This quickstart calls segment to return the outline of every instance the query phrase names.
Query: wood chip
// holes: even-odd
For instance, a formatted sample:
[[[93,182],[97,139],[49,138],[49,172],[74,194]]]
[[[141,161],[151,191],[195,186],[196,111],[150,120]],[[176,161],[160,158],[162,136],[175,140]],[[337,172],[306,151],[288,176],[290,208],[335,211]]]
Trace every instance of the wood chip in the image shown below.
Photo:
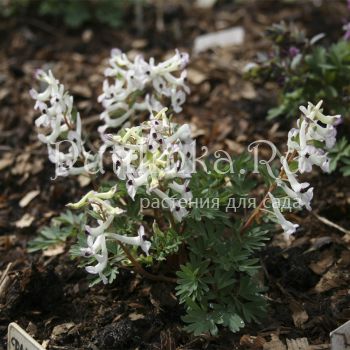
[[[259,336],[252,336],[248,334],[244,334],[240,339],[240,345],[245,347],[245,349],[259,350],[264,348],[263,347],[266,342],[266,341],[263,337]]]
[[[23,228],[30,227],[33,221],[34,221],[34,217],[31,215],[27,213],[23,215],[22,218],[15,222],[15,226],[18,228]]]
[[[13,158],[11,157],[8,158],[6,157],[2,159],[0,159],[0,171],[5,169],[10,166],[13,162]]]
[[[59,255],[63,253],[64,253],[65,249],[65,244],[58,244],[51,247],[50,247],[43,252],[43,255],[47,257],[50,257]]]
[[[4,272],[1,274],[0,281],[0,301],[6,293],[7,290],[10,283],[10,279],[8,275],[11,269],[13,264],[11,263],[9,263],[6,268]]]
[[[78,181],[80,185],[82,188],[85,187],[91,183],[91,178],[87,176],[81,175],[78,176]]]
[[[21,199],[20,203],[19,201],[19,206],[23,208],[27,206],[34,198],[40,194],[40,191],[36,190],[34,190],[29,192]]]
[[[66,333],[76,325],[72,322],[68,322],[68,323],[61,324],[54,327],[51,334],[51,338],[55,339],[59,337],[61,335]]]
[[[277,335],[273,334],[271,336],[271,341],[264,344],[263,346],[263,350],[287,350],[286,346],[284,345]]]
[[[337,287],[341,286],[344,282],[344,276],[341,276],[341,272],[337,270],[332,268],[323,275],[323,276],[314,288],[314,290],[318,293],[322,293]]]
[[[301,304],[294,300],[291,300],[290,304],[289,302],[289,307],[292,313],[292,316],[294,324],[297,328],[301,328],[304,323],[309,319],[309,317],[307,313],[304,309]]]
[[[146,317],[143,314],[133,313],[129,314],[128,316],[131,321],[135,321],[140,319],[144,319]]]
[[[188,72],[188,80],[192,83],[196,85],[200,84],[207,79],[207,76],[201,72],[195,69],[191,68],[189,68],[187,72]]]
[[[296,339],[288,339],[286,340],[287,344],[287,349],[290,350],[309,350],[309,344],[307,338],[298,338]]]
[[[310,269],[315,273],[319,275],[323,275],[326,270],[332,265],[334,261],[334,257],[328,252],[329,253],[320,260],[316,262],[311,263],[309,266]]]
[[[79,84],[72,87],[72,93],[81,97],[86,98],[91,98],[92,94],[91,90],[88,86]]]

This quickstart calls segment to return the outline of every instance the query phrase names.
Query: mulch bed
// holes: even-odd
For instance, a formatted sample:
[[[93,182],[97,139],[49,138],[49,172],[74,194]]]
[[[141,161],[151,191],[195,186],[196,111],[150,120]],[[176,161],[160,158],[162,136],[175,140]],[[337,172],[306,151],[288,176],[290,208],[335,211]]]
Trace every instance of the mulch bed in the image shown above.
[[[0,293],[0,349],[5,349],[7,325],[15,320],[40,342],[46,341],[48,349],[258,349],[275,339],[294,339],[306,337],[311,345],[329,343],[329,332],[350,318],[350,268],[349,235],[323,223],[316,215],[299,212],[293,219],[302,227],[291,247],[285,248],[278,238],[274,237],[260,256],[263,266],[261,278],[268,287],[266,293],[269,303],[268,316],[259,324],[250,324],[239,334],[222,332],[219,337],[192,337],[182,330],[181,316],[183,312],[174,295],[174,286],[142,279],[127,271],[121,271],[115,282],[108,286],[99,285],[89,289],[85,271],[78,269],[68,255],[69,243],[62,254],[45,256],[41,253],[27,254],[26,243],[34,238],[38,229],[63,210],[66,203],[78,198],[89,189],[73,178],[50,180],[55,171],[47,159],[45,147],[37,141],[34,126],[35,113],[28,91],[34,83],[33,75],[36,68],[50,66],[73,95],[87,128],[93,132],[96,128],[101,107],[97,102],[103,79],[103,70],[111,48],[118,47],[131,54],[140,51],[149,56],[160,58],[177,48],[191,52],[193,41],[200,34],[239,25],[246,30],[244,45],[212,50],[193,56],[189,66],[189,77],[192,92],[179,119],[192,122],[200,143],[212,150],[225,149],[232,153],[241,153],[251,141],[266,138],[283,146],[291,122],[265,120],[266,111],[275,103],[276,87],[271,85],[268,90],[255,88],[242,78],[242,68],[269,44],[261,34],[267,25],[283,20],[292,20],[307,30],[308,35],[325,32],[329,41],[340,36],[346,6],[340,1],[324,1],[320,7],[305,1],[288,3],[262,0],[254,2],[219,1],[212,10],[194,9],[190,3],[165,6],[165,30],[159,33],[155,27],[156,9],[149,4],[145,10],[144,31],[140,32],[133,18],[132,9],[125,13],[124,25],[116,30],[95,24],[76,30],[68,29],[58,22],[30,16],[0,21],[0,214],[0,272],[11,264],[6,290]],[[315,186],[314,213],[350,230],[350,180],[335,172],[331,175],[310,175],[307,180]],[[19,201],[33,189],[40,192],[29,204],[20,206]]]

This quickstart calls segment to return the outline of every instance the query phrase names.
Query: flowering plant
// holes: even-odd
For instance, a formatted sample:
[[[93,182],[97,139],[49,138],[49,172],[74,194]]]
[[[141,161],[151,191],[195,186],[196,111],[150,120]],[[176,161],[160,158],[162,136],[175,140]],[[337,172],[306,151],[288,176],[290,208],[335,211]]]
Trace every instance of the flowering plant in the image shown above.
[[[299,226],[285,217],[282,209],[303,208],[310,210],[314,189],[306,182],[299,182],[298,175],[312,171],[314,164],[324,171],[329,171],[328,150],[335,144],[336,126],[340,116],[323,115],[322,103],[300,107],[302,114],[295,128],[289,131],[286,154],[280,157],[281,169],[279,175],[275,175],[275,167],[266,162],[258,163],[247,153],[232,159],[222,150],[223,158],[216,152],[216,161],[202,160],[196,156],[196,146],[189,124],[180,125],[173,121],[174,113],[179,112],[189,90],[185,83],[186,73],[183,69],[188,60],[187,54],[176,53],[172,58],[157,65],[152,58],[148,63],[140,56],[132,62],[118,50],[114,50],[105,76],[114,78],[113,83],[105,81],[99,100],[105,108],[100,117],[104,124],[99,129],[101,138],[99,150],[93,153],[86,146],[79,113],[74,110],[73,99],[51,73],[38,72],[37,78],[47,84],[43,92],[31,91],[36,107],[41,113],[36,122],[39,140],[47,145],[50,159],[56,166],[56,176],[86,174],[100,181],[100,188],[87,192],[78,202],[67,204],[70,209],[83,211],[75,221],[71,211],[60,219],[61,224],[51,231],[47,227],[31,244],[31,251],[48,247],[45,237],[50,237],[50,243],[69,239],[69,228],[78,241],[72,248],[72,253],[95,279],[92,283],[112,283],[121,268],[128,268],[146,278],[177,284],[176,293],[186,312],[183,318],[189,331],[197,335],[203,332],[217,333],[220,326],[226,327],[235,332],[252,320],[257,320],[264,313],[265,303],[257,277],[259,262],[256,255],[268,238],[268,218],[278,223],[283,229],[283,236],[288,243]],[[253,175],[253,170],[261,171],[268,186],[265,196],[248,217],[239,209],[248,201],[250,207],[255,198],[250,196],[258,186]],[[103,182],[104,163],[112,164],[114,177],[112,182]],[[171,256],[178,272],[167,270],[168,263],[162,264]],[[285,208],[281,205],[282,199],[289,199],[289,205]],[[111,128],[118,129],[113,133],[105,133]],[[145,111],[149,118],[142,121]],[[259,220],[265,214],[265,221]]]
[[[272,52],[259,53],[257,62],[247,64],[245,76],[250,79],[259,87],[269,82],[277,83],[280,87],[278,94],[278,105],[268,111],[268,118],[274,118],[279,116],[294,117],[300,105],[304,104],[313,99],[324,100],[328,111],[332,113],[338,113],[344,116],[344,123],[348,129],[350,118],[349,110],[350,106],[348,97],[349,93],[350,44],[349,39],[348,26],[343,27],[346,31],[345,36],[335,43],[327,47],[318,43],[326,34],[319,34],[308,40],[303,31],[292,25],[288,26],[283,22],[269,27],[266,32],[273,44]],[[331,171],[335,170],[338,162],[343,164],[341,170],[345,176],[350,174],[350,143],[345,131],[344,138],[330,152],[331,160]]]

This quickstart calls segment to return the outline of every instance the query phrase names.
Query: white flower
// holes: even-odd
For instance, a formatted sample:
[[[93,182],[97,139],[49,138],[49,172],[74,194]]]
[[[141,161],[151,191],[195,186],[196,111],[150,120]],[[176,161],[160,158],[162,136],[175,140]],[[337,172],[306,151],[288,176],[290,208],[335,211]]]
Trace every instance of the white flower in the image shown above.
[[[142,250],[147,254],[145,255],[149,255],[149,250],[151,246],[151,242],[147,240],[146,239],[145,231],[143,226],[141,225],[139,228],[138,232],[138,236],[134,237],[131,237],[117,234],[113,233],[106,233],[106,237],[113,238],[121,242],[126,244],[140,246]]]
[[[304,115],[307,118],[313,120],[315,120],[318,112],[320,111],[321,106],[323,102],[321,99],[317,104],[316,106],[314,105],[310,102],[308,102],[308,104],[307,108],[303,106],[300,106],[299,109]],[[322,112],[322,109],[321,110]]]
[[[182,198],[183,198],[187,201],[190,201],[193,197],[192,193],[189,187],[189,180],[188,180],[184,182],[186,183],[180,184],[179,184],[176,182],[175,181],[169,184],[169,188],[173,189],[176,192],[180,194]]]
[[[284,239],[289,240],[291,235],[294,233],[299,226],[298,224],[294,224],[289,221],[286,220],[280,211],[277,205],[275,204],[278,203],[278,202],[274,196],[269,192],[268,193],[268,197],[269,195],[272,204],[272,208],[277,221],[281,226],[284,232]]]
[[[324,151],[330,149],[335,145],[337,132],[335,126],[340,121],[340,115],[330,116],[323,115],[321,107],[322,103],[321,100],[316,106],[308,102],[308,107],[301,106],[300,109],[304,116],[297,121],[298,128],[295,128],[290,131],[288,135],[288,148],[289,154],[296,152],[297,156],[296,159],[298,162],[298,169],[301,173],[313,171],[312,170],[313,165],[317,165],[325,172],[329,172],[329,165],[330,161],[326,152]]]
[[[141,55],[137,56],[134,61],[130,61],[127,56],[117,49],[113,49],[111,53],[110,63],[110,67],[105,70],[106,79],[103,84],[103,92],[98,99],[105,109],[101,116],[104,123],[99,129],[100,133],[104,133],[109,128],[115,128],[119,127],[131,117],[142,111],[150,112],[154,111],[158,112],[164,107],[163,102],[172,107],[175,112],[181,111],[181,106],[184,102],[189,89],[185,82],[187,73],[183,70],[188,61],[188,55],[176,51],[175,55],[166,61],[156,64],[152,57],[147,63]],[[111,77],[115,79],[112,84],[109,80]],[[137,93],[138,99],[133,98]],[[147,91],[151,88],[151,92]]]
[[[133,160],[135,160],[134,150],[126,150],[121,147],[117,146],[113,148],[112,158],[114,167],[114,170],[118,178],[122,180],[125,180],[128,174],[132,171],[132,167],[131,164]]]
[[[313,146],[308,146],[299,152],[298,163],[298,168],[301,173],[307,172],[311,172],[312,170],[312,166],[315,165],[319,166],[324,172],[328,172],[329,170],[329,159],[325,153],[321,150]]]
[[[98,198],[93,198],[95,199],[90,199],[89,201],[94,211],[101,215],[102,216],[108,215],[114,216],[122,214],[125,211],[118,207],[112,207],[112,206],[108,200],[102,200]]]
[[[289,131],[288,136],[288,140],[287,142],[288,150],[290,153],[294,151],[295,150],[300,150],[300,146],[298,142],[297,143],[296,138],[299,134],[299,129],[293,128]]]
[[[258,65],[257,64],[253,62],[250,62],[246,64],[243,69],[243,73],[247,73],[254,69],[258,67]]]
[[[93,236],[97,236],[101,235],[108,229],[112,222],[114,218],[113,214],[107,217],[107,218],[105,221],[101,220],[97,220],[98,226],[96,227],[92,227],[88,225],[85,226],[86,231],[91,235]]]
[[[171,212],[176,222],[182,222],[184,217],[186,217],[188,215],[188,211],[179,203],[178,203]]]
[[[104,284],[107,284],[107,279],[103,272],[107,265],[108,259],[108,253],[105,239],[105,235],[100,235],[95,238],[93,236],[89,236],[87,240],[88,248],[82,248],[81,251],[84,256],[92,256],[98,261],[97,265],[93,266],[87,266],[86,271],[91,274],[98,274],[102,280]]]
[[[296,192],[289,188],[284,182],[279,180],[278,182],[278,186],[282,187],[282,188],[287,195],[289,197],[297,201],[300,206],[304,206],[308,209],[307,210],[311,211],[311,203],[313,196],[313,188],[311,187],[309,188],[305,191],[300,192]]]
[[[169,136],[166,140],[167,143],[172,143],[178,140],[180,141],[184,141],[185,142],[191,140],[191,128],[189,124],[182,124],[173,135]]]
[[[51,71],[46,73],[40,69],[36,75],[37,79],[47,84],[46,89],[40,93],[33,89],[29,91],[31,96],[36,102],[34,108],[40,110],[41,114],[35,121],[35,126],[41,129],[38,132],[38,139],[43,143],[47,144],[49,156],[49,160],[56,165],[56,176],[66,176],[70,174],[74,175],[89,172],[95,172],[98,162],[97,156],[90,155],[84,148],[81,133],[81,121],[80,114],[73,111],[73,97],[66,92],[63,85],[59,81],[55,79]],[[77,167],[75,165],[79,160],[84,161],[84,166]],[[60,150],[62,144],[69,145],[65,151]],[[65,136],[68,131],[67,137]]]
[[[309,140],[315,140],[323,142],[325,142],[326,149],[330,149],[335,145],[337,132],[334,126],[329,124],[325,125],[325,128],[318,124],[316,123],[312,125],[311,124],[308,130],[308,135],[307,135]]]
[[[301,151],[303,149],[307,146],[307,136],[306,132],[307,132],[308,123],[306,120],[302,120],[301,123],[299,131],[299,139],[300,147]]]
[[[126,183],[127,187],[127,191],[130,197],[134,200],[138,187],[143,186],[148,180],[148,172],[143,173],[143,174],[136,178],[134,176],[130,175],[128,175],[128,178]]]
[[[175,199],[170,197],[165,193],[162,191],[158,189],[154,189],[152,192],[156,194],[158,197],[162,199],[162,202],[163,206],[166,205],[165,208],[170,210],[176,222],[182,222],[183,218],[187,216],[188,215],[188,211],[182,206],[182,201],[178,201]]]
[[[288,164],[287,160],[285,157],[281,157],[281,160],[283,168],[287,176],[288,181],[290,184],[294,192],[300,192],[306,189],[310,184],[306,182],[302,183],[299,183],[294,175],[291,171]]]
[[[193,159],[195,156],[195,144],[191,137],[191,132],[190,127],[186,124],[180,126],[174,123],[170,123],[165,113],[167,109],[164,109],[147,121],[142,123],[138,126],[129,128],[125,128],[115,135],[105,134],[104,139],[105,144],[100,150],[101,153],[105,152],[107,148],[112,148],[112,152],[113,168],[118,178],[126,181],[127,192],[132,199],[134,199],[138,188],[143,186],[148,193],[161,186],[166,190],[171,180],[176,184],[175,178],[183,179],[190,178],[193,171]],[[177,216],[185,214],[185,210],[181,210]],[[192,194],[188,193],[184,196],[189,196]]]

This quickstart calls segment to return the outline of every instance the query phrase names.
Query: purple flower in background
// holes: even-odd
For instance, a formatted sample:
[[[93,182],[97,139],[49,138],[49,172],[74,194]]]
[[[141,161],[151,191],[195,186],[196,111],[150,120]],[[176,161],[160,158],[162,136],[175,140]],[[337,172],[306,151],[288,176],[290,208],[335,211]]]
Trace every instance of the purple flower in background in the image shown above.
[[[293,46],[291,46],[288,51],[289,56],[293,58],[300,53],[300,51],[297,47]]]
[[[346,40],[350,40],[350,22],[348,23],[343,26],[343,30],[345,31],[344,38]],[[347,2],[349,3],[350,0]]]
[[[276,80],[277,84],[281,87],[283,87],[285,83],[285,77],[281,75],[282,76],[278,76]]]
[[[347,6],[350,11],[350,0],[347,0]]]

